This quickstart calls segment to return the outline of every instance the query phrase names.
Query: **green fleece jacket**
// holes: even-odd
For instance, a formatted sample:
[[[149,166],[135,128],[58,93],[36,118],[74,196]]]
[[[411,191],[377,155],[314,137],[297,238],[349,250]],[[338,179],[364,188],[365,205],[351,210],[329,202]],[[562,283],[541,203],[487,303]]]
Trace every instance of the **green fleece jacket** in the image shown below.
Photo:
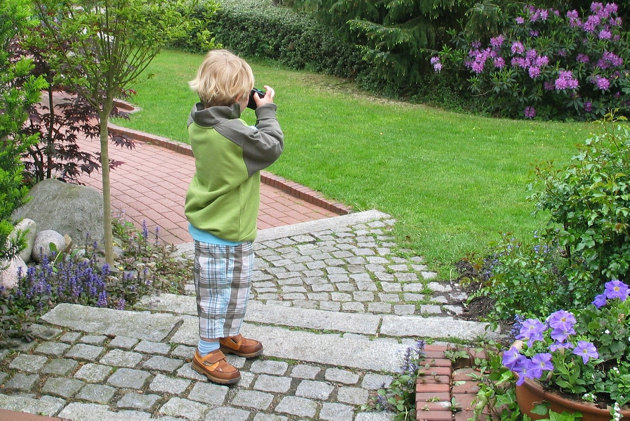
[[[260,171],[275,162],[283,150],[283,133],[276,118],[276,104],[266,104],[256,109],[257,121],[256,126],[249,126],[240,118],[241,110],[238,104],[205,108],[198,102],[192,109],[188,122],[189,139],[195,159],[195,173],[189,185],[185,202],[185,214],[189,222],[195,227],[222,239],[235,242],[254,241],[257,231],[256,225],[260,200]]]

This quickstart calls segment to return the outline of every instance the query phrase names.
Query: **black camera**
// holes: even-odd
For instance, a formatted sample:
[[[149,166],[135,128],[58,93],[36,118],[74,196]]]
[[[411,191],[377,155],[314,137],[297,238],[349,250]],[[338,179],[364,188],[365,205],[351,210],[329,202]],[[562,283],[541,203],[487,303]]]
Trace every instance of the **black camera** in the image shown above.
[[[255,88],[251,90],[247,107],[254,110],[258,107],[254,99],[254,95],[256,94],[260,97],[258,98],[262,98],[265,96],[266,92]]]

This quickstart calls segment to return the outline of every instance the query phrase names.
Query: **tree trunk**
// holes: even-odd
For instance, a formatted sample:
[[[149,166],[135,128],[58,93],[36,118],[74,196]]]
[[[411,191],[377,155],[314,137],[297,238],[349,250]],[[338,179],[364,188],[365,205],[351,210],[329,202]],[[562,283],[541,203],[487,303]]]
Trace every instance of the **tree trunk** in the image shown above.
[[[108,265],[113,266],[114,262],[113,251],[112,220],[110,186],[110,172],[108,150],[108,143],[109,139],[107,126],[109,117],[113,106],[113,100],[107,99],[103,107],[99,113],[100,125],[100,143],[103,199],[104,217],[104,242],[105,258]]]

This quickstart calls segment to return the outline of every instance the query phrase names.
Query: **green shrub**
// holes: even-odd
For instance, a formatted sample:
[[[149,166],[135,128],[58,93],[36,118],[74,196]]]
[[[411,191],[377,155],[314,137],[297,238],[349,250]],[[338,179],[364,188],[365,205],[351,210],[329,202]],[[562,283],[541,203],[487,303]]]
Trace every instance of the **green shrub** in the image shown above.
[[[608,280],[617,279],[627,280],[630,273],[630,133],[627,126],[619,125],[603,134],[587,140],[569,166],[561,170],[540,170],[539,177],[543,182],[544,189],[532,196],[540,210],[551,212],[550,225],[544,235],[549,238],[556,238],[568,262],[565,274],[574,286],[573,295],[575,300],[583,304],[588,304]]]
[[[530,242],[520,242],[506,234],[496,247],[492,255],[481,264],[482,268],[478,278],[482,280],[482,287],[475,293],[474,297],[484,296],[490,298],[494,303],[490,317],[494,320],[511,320],[515,314],[519,315],[538,316],[555,310],[558,302],[570,301],[570,289],[562,269],[565,263],[558,251],[557,245],[537,236]]]
[[[0,52],[0,259],[11,258],[19,250],[20,244],[8,244],[7,239],[13,228],[10,218],[13,211],[23,204],[28,190],[23,186],[22,179],[23,166],[20,157],[38,138],[22,136],[18,133],[27,116],[28,107],[39,100],[40,92],[46,85],[45,80],[30,75],[32,68],[31,60],[21,59],[15,62],[10,61],[7,51],[9,46],[21,32],[27,30],[31,22],[27,0],[9,0],[0,4],[0,44],[3,48]]]
[[[213,35],[215,42],[234,52],[248,57],[275,60],[293,69],[307,69],[318,72],[344,77],[354,77],[365,68],[358,50],[353,44],[344,41],[332,30],[318,23],[307,15],[297,13],[288,8],[272,6],[271,1],[264,2],[253,0],[240,1],[230,0],[221,0],[219,9],[207,28]],[[203,10],[199,8],[196,18],[202,18]]]
[[[177,39],[173,42],[172,47],[195,53],[203,53],[211,49],[219,47],[212,33],[215,21],[215,17],[219,4],[213,0],[204,0],[197,5],[185,24],[185,31],[187,36]],[[185,11],[181,10],[182,14]]]
[[[628,127],[620,125],[586,141],[569,165],[561,169],[542,168],[538,170],[538,191],[531,196],[538,210],[549,213],[548,225],[529,242],[521,242],[506,236],[491,255],[476,264],[474,277],[482,284],[473,297],[488,297],[494,302],[489,317],[493,320],[511,320],[515,315],[529,317],[542,317],[561,308],[569,310],[584,307],[591,302],[607,282],[613,279],[627,280],[630,270],[630,135]]]

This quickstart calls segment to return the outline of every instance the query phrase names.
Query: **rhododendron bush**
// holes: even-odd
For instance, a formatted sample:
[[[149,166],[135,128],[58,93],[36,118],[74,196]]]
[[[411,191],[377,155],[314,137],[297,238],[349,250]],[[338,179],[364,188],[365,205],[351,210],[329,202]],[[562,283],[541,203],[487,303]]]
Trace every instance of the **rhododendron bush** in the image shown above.
[[[444,73],[464,69],[471,75],[468,79],[473,94],[488,100],[483,102],[488,112],[507,117],[526,118],[591,120],[599,118],[610,112],[627,117],[630,113],[630,36],[618,14],[618,6],[614,3],[593,2],[589,11],[583,13],[573,10],[563,12],[553,9],[541,9],[531,6],[525,7],[519,15],[511,18],[504,31],[491,37],[486,44],[476,40],[457,49],[446,48],[438,55],[431,58],[431,64],[436,72]]]

